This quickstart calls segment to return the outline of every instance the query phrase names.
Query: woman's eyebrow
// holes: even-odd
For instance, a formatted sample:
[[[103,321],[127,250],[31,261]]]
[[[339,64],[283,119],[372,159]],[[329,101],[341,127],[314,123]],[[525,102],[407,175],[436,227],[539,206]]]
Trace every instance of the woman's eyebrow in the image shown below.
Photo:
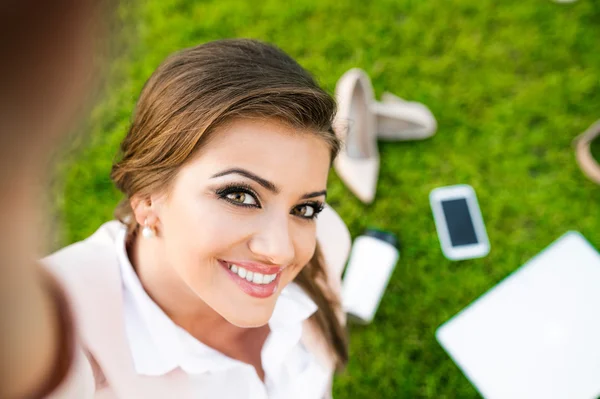
[[[280,193],[280,189],[273,183],[247,170],[240,168],[233,168],[217,173],[210,178],[215,178],[220,177],[231,174],[236,174],[253,180],[259,184],[266,189],[276,194]],[[300,198],[305,199],[312,198],[320,196],[327,196],[327,190],[323,190],[321,191],[313,192],[305,194]]]
[[[266,189],[276,194],[280,192],[279,188],[273,183],[267,180],[260,177],[255,174],[244,169],[238,168],[233,168],[217,173],[210,178],[215,178],[231,174],[237,174],[253,180],[259,184]]]
[[[327,196],[327,190],[321,190],[323,191],[314,192],[306,194],[301,197],[303,199],[307,199],[320,196]]]

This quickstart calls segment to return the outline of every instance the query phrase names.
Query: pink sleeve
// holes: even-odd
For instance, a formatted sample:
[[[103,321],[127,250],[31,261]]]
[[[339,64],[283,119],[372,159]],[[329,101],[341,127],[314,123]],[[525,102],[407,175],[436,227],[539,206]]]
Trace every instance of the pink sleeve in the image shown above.
[[[79,346],[76,350],[75,358],[70,371],[66,378],[56,390],[46,398],[53,399],[93,399],[95,392],[95,384],[94,373],[90,361]]]

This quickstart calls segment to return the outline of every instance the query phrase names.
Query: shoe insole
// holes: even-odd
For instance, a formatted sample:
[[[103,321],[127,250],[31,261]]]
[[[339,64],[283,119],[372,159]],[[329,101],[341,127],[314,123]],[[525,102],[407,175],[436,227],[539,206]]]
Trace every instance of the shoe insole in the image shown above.
[[[378,130],[384,133],[392,134],[393,133],[399,133],[408,131],[410,132],[419,131],[424,129],[424,125],[405,120],[383,116],[378,117]]]
[[[368,131],[370,127],[368,122],[366,113],[370,112],[364,91],[361,85],[357,85],[354,91],[350,109],[348,124],[348,129],[346,137],[346,151],[348,155],[353,158],[367,158],[373,154],[372,142],[374,138],[369,136],[376,133]]]

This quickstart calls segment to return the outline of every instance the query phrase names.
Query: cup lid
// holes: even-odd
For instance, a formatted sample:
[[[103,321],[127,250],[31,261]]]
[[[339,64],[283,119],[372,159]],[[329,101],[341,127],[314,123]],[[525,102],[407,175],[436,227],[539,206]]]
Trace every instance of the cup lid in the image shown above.
[[[385,242],[393,246],[398,249],[400,249],[399,241],[395,234],[391,233],[391,232],[378,229],[374,228],[367,228],[363,234],[363,235],[375,238]]]

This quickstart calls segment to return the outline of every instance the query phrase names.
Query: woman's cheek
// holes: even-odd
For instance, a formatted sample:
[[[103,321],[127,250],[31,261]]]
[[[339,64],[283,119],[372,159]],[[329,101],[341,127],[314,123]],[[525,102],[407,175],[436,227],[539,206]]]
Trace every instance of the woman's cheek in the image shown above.
[[[294,279],[310,261],[316,248],[316,233],[309,230],[306,230],[297,232],[295,243],[296,254],[294,264],[289,270],[286,278],[285,285],[294,280]]]

